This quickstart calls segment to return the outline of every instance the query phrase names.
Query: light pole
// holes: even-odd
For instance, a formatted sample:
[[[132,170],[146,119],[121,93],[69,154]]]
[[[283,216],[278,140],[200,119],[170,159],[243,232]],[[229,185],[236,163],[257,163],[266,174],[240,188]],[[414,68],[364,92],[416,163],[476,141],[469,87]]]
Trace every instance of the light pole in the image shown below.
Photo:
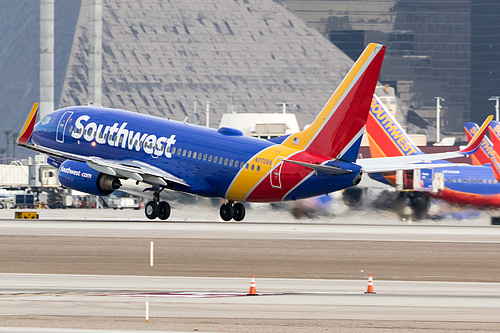
[[[441,97],[434,97],[434,98],[436,101],[436,123],[437,131],[436,135],[437,137],[437,141],[435,142],[440,142],[440,121],[441,105],[441,101],[445,101],[445,99]]]
[[[292,104],[287,102],[279,102],[275,103],[276,105],[281,106],[282,106],[283,113],[285,114],[286,112],[286,106],[296,106],[296,104]]]
[[[495,100],[496,102],[495,106],[496,116],[496,121],[499,121],[499,117],[500,101],[500,96],[493,96],[488,99],[489,100]]]
[[[209,117],[210,107],[210,103],[220,103],[220,101],[215,101],[209,102],[211,101],[207,99],[206,104],[206,126],[208,129],[209,125]]]
[[[194,101],[193,119],[193,123],[194,125],[198,125],[198,120],[197,105],[197,101]]]

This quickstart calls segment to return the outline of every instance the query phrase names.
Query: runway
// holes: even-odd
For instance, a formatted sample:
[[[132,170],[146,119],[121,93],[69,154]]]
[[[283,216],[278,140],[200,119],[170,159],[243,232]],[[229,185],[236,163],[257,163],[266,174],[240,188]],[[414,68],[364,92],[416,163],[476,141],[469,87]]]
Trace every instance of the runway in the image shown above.
[[[128,221],[123,222],[83,220],[77,218],[30,221],[0,220],[0,322],[2,327],[27,326],[58,328],[222,332],[303,332],[320,331],[357,332],[363,330],[409,332],[419,329],[445,333],[464,329],[499,331],[500,327],[500,265],[500,228],[476,223],[456,226],[427,223],[409,225],[362,216],[363,221],[347,223],[299,223],[295,221],[272,223],[171,222],[167,223]],[[368,273],[373,275],[376,295],[365,295]],[[256,275],[258,296],[247,296],[251,275]],[[150,241],[154,242],[154,266],[150,268]],[[149,302],[150,322],[145,324],[145,302]]]
[[[3,316],[36,316],[121,317],[144,318],[146,301],[150,302],[150,318],[186,318],[193,317],[231,319],[277,319],[314,320],[378,320],[417,321],[472,322],[500,323],[500,283],[472,283],[389,281],[374,280],[376,295],[365,295],[366,280],[281,279],[257,278],[258,291],[262,296],[246,296],[250,280],[239,278],[112,276],[13,274],[0,274],[0,306]]]

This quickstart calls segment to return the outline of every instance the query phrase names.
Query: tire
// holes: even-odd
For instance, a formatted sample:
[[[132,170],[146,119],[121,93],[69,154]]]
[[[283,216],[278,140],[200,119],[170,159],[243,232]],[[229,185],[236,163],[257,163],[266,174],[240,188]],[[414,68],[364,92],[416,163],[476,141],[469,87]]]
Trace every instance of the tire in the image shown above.
[[[159,204],[159,211],[158,218],[162,220],[165,220],[169,218],[171,211],[170,204],[169,206],[168,202],[162,201]]]
[[[147,203],[145,209],[145,214],[147,218],[152,220],[157,218],[159,214],[159,207],[157,203],[153,201],[151,201]]]
[[[220,217],[225,221],[229,221],[233,218],[234,214],[234,208],[232,205],[225,203],[226,204],[222,204],[220,208]]]
[[[234,204],[234,215],[233,219],[238,222],[243,220],[245,217],[246,211],[245,206],[241,203],[238,203]]]

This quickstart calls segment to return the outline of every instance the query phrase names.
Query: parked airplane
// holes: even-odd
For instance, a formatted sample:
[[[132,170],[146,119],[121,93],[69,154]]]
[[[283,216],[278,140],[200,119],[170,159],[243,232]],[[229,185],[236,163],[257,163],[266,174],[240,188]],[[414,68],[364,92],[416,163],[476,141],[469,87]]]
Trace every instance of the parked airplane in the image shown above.
[[[500,162],[500,157],[496,151],[493,144],[488,137],[485,136],[482,141],[479,148],[476,153],[475,153],[470,156],[473,165],[479,165],[490,164],[493,157],[497,162]],[[465,122],[464,125],[466,136],[469,142],[478,130],[479,126],[475,123],[471,122]],[[500,141],[499,137],[495,133],[494,128],[497,127],[500,135],[500,124],[496,121],[491,121],[489,129],[490,135],[498,141],[498,145],[500,148]]]
[[[411,162],[420,162],[422,158],[373,159],[356,163],[359,148],[386,47],[376,44],[369,44],[309,128],[298,133],[268,141],[244,136],[239,130],[224,128],[216,130],[161,118],[119,110],[91,107],[70,107],[54,111],[35,125],[37,104],[32,110],[18,139],[18,145],[50,155],[49,161],[59,169],[59,180],[63,186],[96,195],[106,195],[121,187],[121,179],[129,179],[150,184],[153,200],[146,203],[145,214],[150,219],[167,219],[171,213],[169,203],[160,200],[160,194],[165,188],[203,196],[225,198],[220,210],[222,220],[243,220],[246,207],[240,202],[269,202],[300,199],[324,194],[357,185],[363,172],[386,171],[411,168]],[[478,141],[462,151],[429,156],[425,159],[460,157],[477,149]],[[477,135],[482,139],[484,131]]]
[[[427,169],[424,164],[420,171],[420,178],[412,179],[414,175],[410,175],[408,187],[415,193],[424,192],[436,198],[442,199],[451,203],[463,205],[470,205],[483,208],[500,208],[500,184],[496,179],[490,166],[479,166],[463,165],[459,166],[453,163],[441,160],[431,162],[440,164],[439,168]],[[404,131],[401,126],[378,98],[374,96],[366,125],[370,148],[371,157],[404,156],[425,156]],[[396,176],[394,172],[388,173],[369,174],[371,178],[396,187]],[[487,119],[478,132],[484,132],[489,123]],[[422,197],[418,195],[409,198],[419,199]],[[476,135],[473,139],[478,139]],[[487,117],[491,120],[492,116]]]

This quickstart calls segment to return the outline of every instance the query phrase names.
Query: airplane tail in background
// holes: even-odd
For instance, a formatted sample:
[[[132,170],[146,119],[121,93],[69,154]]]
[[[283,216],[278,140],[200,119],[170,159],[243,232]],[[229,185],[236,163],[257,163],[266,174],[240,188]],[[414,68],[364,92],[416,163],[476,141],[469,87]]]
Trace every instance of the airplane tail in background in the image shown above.
[[[494,158],[498,162],[500,162],[500,157],[495,150],[493,145],[491,141],[486,137],[484,137],[477,152],[471,155],[471,160],[473,165],[481,165],[491,163],[491,158]],[[464,125],[467,141],[469,142],[479,129],[478,125],[472,122],[465,122]],[[490,124],[490,134],[492,137],[496,135],[493,132],[494,125],[494,120]],[[500,125],[497,121],[495,126],[498,126],[499,132],[500,135]],[[500,137],[496,136],[499,141],[498,145],[500,145]]]
[[[369,110],[372,97],[376,86],[385,52],[385,46],[371,43],[366,48],[337,89],[333,94],[313,123],[306,129],[287,138],[282,144],[289,147],[328,157],[351,162],[356,161]]]
[[[492,120],[490,124],[489,131],[492,144],[495,150],[495,152],[500,152],[500,122],[496,121],[497,120]],[[496,160],[500,162],[500,161],[498,159]],[[500,155],[500,154],[497,153],[497,155]]]
[[[37,116],[39,109],[39,103],[34,103],[34,104],[17,139],[18,144],[21,145],[25,145],[28,141],[30,138],[35,126]]]
[[[424,154],[409,137],[395,118],[386,108],[376,95],[374,95],[371,104],[366,126],[370,152],[372,158],[381,157],[404,156]]]

